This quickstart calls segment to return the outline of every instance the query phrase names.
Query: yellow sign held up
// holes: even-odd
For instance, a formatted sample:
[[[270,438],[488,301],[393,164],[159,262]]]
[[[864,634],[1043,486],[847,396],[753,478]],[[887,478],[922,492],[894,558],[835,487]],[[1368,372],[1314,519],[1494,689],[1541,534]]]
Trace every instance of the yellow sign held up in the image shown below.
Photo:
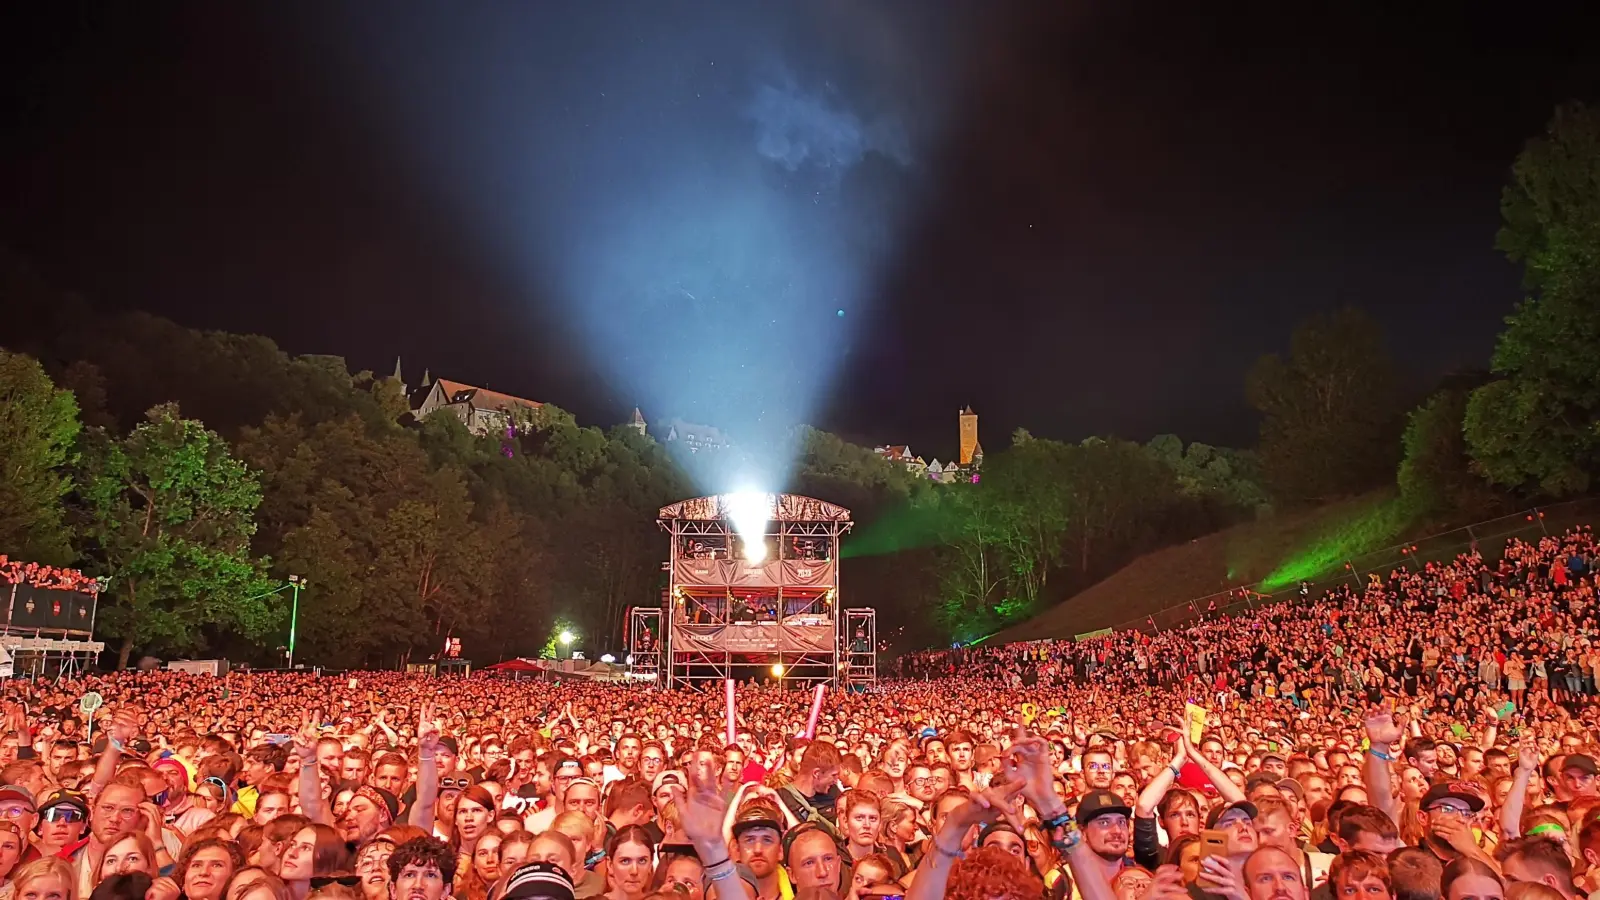
[[[1037,706],[1033,703],[1029,702],[1025,702],[1021,705],[1020,710],[1025,724],[1031,724],[1037,716]]]
[[[1208,713],[1206,709],[1192,702],[1188,702],[1185,706],[1185,721],[1187,726],[1189,741],[1193,744],[1198,745],[1202,738]]]

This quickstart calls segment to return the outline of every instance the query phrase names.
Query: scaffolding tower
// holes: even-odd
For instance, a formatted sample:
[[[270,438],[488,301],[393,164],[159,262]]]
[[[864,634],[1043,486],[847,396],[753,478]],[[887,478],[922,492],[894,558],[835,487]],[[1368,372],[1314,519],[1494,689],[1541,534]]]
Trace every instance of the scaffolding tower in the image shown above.
[[[848,651],[856,619],[840,615],[839,541],[852,527],[850,510],[818,499],[790,494],[724,494],[685,500],[661,509],[658,524],[669,534],[668,586],[660,613],[663,684],[672,689],[728,680],[772,679],[784,683],[840,685],[855,678]],[[875,677],[875,665],[866,665],[861,677]],[[875,641],[875,626],[865,626]]]

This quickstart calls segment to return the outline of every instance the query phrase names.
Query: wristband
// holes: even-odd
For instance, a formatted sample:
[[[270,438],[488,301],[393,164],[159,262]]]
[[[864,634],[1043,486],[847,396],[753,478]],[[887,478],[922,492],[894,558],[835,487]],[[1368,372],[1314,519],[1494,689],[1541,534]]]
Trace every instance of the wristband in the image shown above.
[[[1375,745],[1369,748],[1368,752],[1379,759],[1388,762],[1392,762],[1395,756],[1380,749]]]
[[[712,881],[720,881],[737,876],[737,870],[730,858],[725,858],[723,861],[703,868],[705,879]]]
[[[946,850],[944,847],[938,844],[936,839],[930,838],[930,843],[936,853],[951,859],[957,859],[960,855],[959,850],[955,851]]]
[[[1061,836],[1050,841],[1057,851],[1064,857],[1068,855],[1078,846],[1082,839],[1082,833],[1074,820],[1070,820],[1061,829]]]
[[[125,751],[125,743],[113,737],[108,739],[109,745],[120,753]]]
[[[1181,776],[1181,771],[1180,767],[1176,766],[1169,766],[1168,768],[1175,780]]]
[[[1069,812],[1064,812],[1056,816],[1041,821],[1040,826],[1047,831],[1052,831],[1074,821],[1074,817]]]

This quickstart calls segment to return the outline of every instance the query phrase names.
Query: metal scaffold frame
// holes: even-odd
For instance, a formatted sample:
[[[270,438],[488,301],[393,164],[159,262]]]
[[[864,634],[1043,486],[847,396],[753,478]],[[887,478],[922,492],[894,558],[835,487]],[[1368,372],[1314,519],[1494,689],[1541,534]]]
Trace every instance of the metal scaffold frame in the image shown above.
[[[664,646],[663,635],[663,609],[659,607],[633,607],[629,612],[627,670],[630,679],[655,682],[659,680],[660,664]]]
[[[658,611],[661,683],[668,688],[683,688],[728,679],[776,678],[779,682],[842,684],[875,677],[875,665],[851,671],[845,621],[840,615],[838,562],[841,538],[852,528],[849,510],[812,498],[779,493],[775,495],[722,495],[686,500],[662,509],[659,524],[669,536],[668,585]],[[761,548],[747,547],[733,521],[736,506],[748,509],[753,497],[767,508]],[[630,646],[638,660],[637,645],[631,640],[639,625],[630,625]],[[875,642],[875,624],[866,625]],[[641,622],[637,609],[630,622]]]
[[[847,609],[841,623],[839,645],[845,649],[846,661],[843,667],[845,687],[876,683],[877,656],[876,611],[871,608]]]

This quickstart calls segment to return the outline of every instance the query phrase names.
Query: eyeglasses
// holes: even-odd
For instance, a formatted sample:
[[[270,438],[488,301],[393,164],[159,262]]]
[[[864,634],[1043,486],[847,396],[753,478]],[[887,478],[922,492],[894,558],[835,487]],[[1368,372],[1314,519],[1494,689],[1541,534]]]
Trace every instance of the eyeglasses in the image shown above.
[[[41,814],[41,818],[47,822],[62,822],[69,823],[83,821],[86,817],[82,811],[72,806],[56,806],[44,810]]]
[[[1441,805],[1436,805],[1424,811],[1433,814],[1465,818],[1473,814],[1468,810],[1457,806]]]
[[[1110,771],[1114,768],[1112,763],[1106,763],[1093,762],[1085,764],[1085,769],[1092,771]]]
[[[459,791],[464,790],[472,785],[471,779],[466,777],[455,778],[447,777],[439,779],[439,790],[455,790]]]
[[[312,888],[321,888],[336,884],[349,887],[355,887],[360,885],[362,878],[358,875],[339,875],[337,876],[312,876],[309,880]]]

